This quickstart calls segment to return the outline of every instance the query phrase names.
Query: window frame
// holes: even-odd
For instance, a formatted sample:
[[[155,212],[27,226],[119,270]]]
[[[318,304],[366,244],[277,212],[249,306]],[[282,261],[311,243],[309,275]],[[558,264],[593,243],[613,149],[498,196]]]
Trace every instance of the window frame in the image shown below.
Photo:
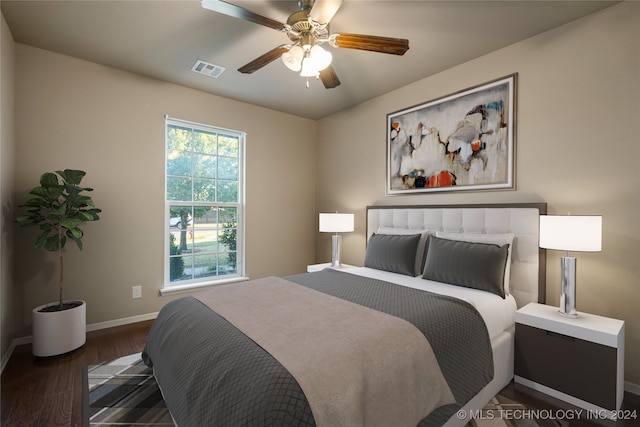
[[[194,289],[247,280],[245,273],[245,196],[246,136],[245,132],[174,118],[167,115],[164,121],[164,133],[165,137],[164,150],[164,168],[163,179],[164,215],[163,238],[164,243],[163,260],[164,273],[162,287],[160,291],[160,295],[169,295]],[[184,201],[168,200],[168,193],[167,188],[168,174],[169,146],[168,129],[170,125],[188,128],[198,131],[227,135],[238,138],[238,202],[218,202]],[[204,206],[219,208],[237,208],[236,249],[236,273],[227,275],[196,278],[175,282],[170,280],[170,245],[167,238],[171,232],[170,217],[171,206],[181,206],[193,207]]]

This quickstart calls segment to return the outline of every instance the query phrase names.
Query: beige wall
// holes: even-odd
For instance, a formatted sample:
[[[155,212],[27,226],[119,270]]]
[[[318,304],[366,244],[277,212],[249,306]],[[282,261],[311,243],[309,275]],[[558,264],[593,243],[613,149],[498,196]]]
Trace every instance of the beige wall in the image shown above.
[[[347,211],[356,213],[356,232],[343,237],[343,262],[361,266],[364,255],[365,206],[373,204],[417,204],[546,201],[550,213],[603,214],[603,252],[579,254],[577,305],[579,310],[626,320],[626,380],[640,385],[640,221],[640,37],[640,2],[626,2],[461,65],[319,121],[317,206],[320,211]],[[449,94],[514,72],[518,73],[517,96],[517,132],[516,191],[440,193],[406,196],[384,197],[385,177],[386,114]],[[550,251],[548,258],[548,304],[559,304],[559,253]],[[327,261],[330,250],[329,238],[318,233],[316,241],[316,261]]]
[[[302,272],[314,257],[315,199],[315,140],[299,136],[316,134],[316,122],[170,84],[16,43],[16,118],[17,140],[15,187],[20,196],[37,184],[40,174],[46,171],[68,168],[84,169],[88,174],[82,184],[95,188],[92,195],[97,206],[103,210],[100,222],[86,224],[83,252],[71,245],[66,249],[65,267],[66,297],[87,300],[87,320],[89,324],[156,312],[171,298],[157,296],[163,280],[164,210],[164,115],[247,132],[246,274],[253,278]],[[56,259],[54,254],[32,248],[36,230],[18,229],[16,246],[16,282],[21,292],[16,303],[21,309],[20,336],[30,334],[30,309],[56,299]],[[142,285],[142,299],[131,299],[132,285]]]
[[[12,341],[16,336],[16,306],[14,302],[13,267],[13,207],[15,131],[14,90],[15,65],[14,56],[15,45],[5,19],[1,15],[0,30],[0,204],[1,208],[0,229],[0,360],[5,357]]]

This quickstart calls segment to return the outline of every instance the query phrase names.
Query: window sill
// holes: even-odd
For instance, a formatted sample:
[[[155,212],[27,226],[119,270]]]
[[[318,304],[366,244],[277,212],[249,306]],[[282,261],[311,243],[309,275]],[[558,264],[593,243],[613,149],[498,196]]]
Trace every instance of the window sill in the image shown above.
[[[163,288],[159,291],[160,296],[166,296],[193,291],[216,286],[219,285],[232,283],[250,280],[250,277],[240,276],[235,276],[230,278],[222,280],[218,280],[209,282],[203,282],[194,284],[178,285]]]

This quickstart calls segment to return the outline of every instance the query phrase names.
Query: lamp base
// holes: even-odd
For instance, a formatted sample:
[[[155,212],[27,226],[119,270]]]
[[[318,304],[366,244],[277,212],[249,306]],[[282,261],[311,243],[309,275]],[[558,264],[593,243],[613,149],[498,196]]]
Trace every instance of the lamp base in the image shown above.
[[[565,317],[574,318],[578,317],[578,314],[576,310],[576,258],[567,256],[563,256],[561,259],[561,292],[560,299],[559,314]]]
[[[561,316],[569,318],[578,318],[578,314],[577,312],[573,313],[566,313],[562,311],[559,308],[558,312]]]
[[[341,237],[340,235],[336,233],[336,234],[332,236],[332,256],[331,267],[339,267],[341,266],[340,259],[340,251]]]

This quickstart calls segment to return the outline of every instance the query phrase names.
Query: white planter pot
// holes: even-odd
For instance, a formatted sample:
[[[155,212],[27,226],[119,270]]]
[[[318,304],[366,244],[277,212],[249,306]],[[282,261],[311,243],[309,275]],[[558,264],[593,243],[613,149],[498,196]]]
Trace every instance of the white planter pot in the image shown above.
[[[47,304],[34,308],[32,312],[32,318],[33,324],[32,329],[32,349],[33,355],[40,357],[45,357],[59,355],[72,351],[82,346],[86,341],[86,305],[85,301],[76,301],[83,303],[76,307],[62,311],[48,312],[41,312],[40,310],[48,306],[58,304],[54,303]]]

